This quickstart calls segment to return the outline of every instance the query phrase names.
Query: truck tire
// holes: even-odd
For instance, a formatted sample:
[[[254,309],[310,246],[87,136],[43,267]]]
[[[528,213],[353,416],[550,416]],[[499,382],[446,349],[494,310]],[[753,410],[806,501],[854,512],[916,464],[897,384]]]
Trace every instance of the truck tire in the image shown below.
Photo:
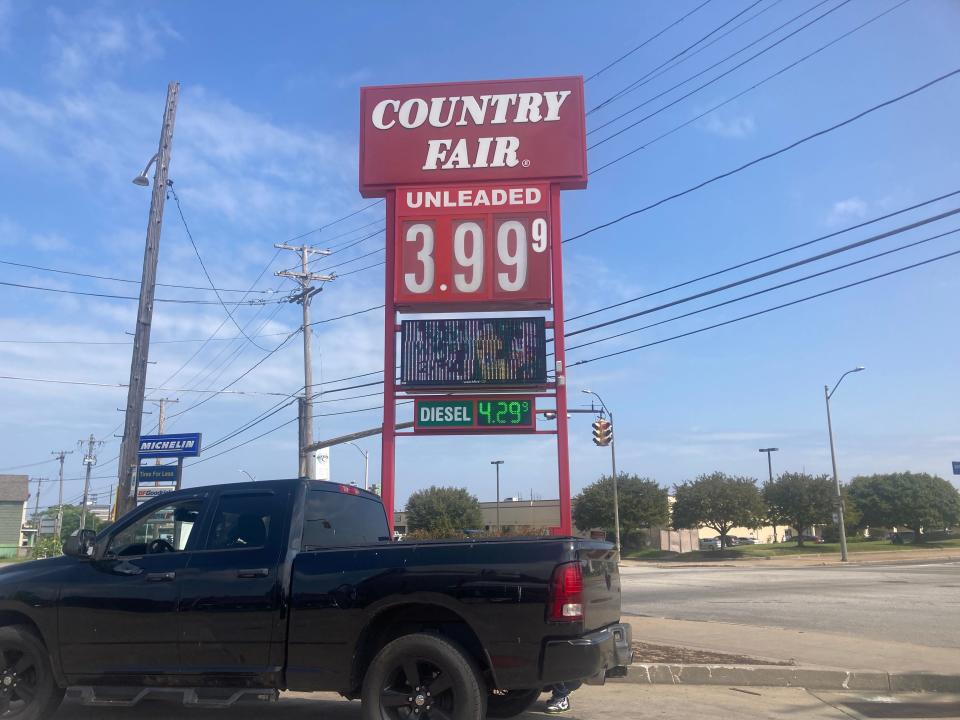
[[[541,689],[536,689],[502,691],[498,690],[492,691],[487,698],[487,717],[501,719],[514,717],[528,710],[537,700],[541,694]]]
[[[19,720],[45,720],[57,710],[63,698],[64,690],[58,687],[51,669],[48,652],[41,639],[28,627],[21,625],[0,627],[0,718],[15,718]]]
[[[403,636],[385,645],[376,656],[366,672],[362,688],[362,715],[364,720],[483,720],[486,713],[486,691],[474,662],[458,644],[439,636],[422,632]]]

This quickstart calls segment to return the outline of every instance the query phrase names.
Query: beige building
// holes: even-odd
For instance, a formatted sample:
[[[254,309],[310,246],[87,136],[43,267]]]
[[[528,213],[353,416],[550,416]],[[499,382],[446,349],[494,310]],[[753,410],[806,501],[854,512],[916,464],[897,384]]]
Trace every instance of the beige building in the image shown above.
[[[550,527],[559,527],[560,519],[560,500],[524,500],[516,498],[505,498],[500,501],[499,507],[500,525],[506,529],[529,529],[549,531]],[[481,502],[480,507],[483,526],[479,528],[470,528],[480,530],[495,530],[497,526],[497,502]],[[396,532],[407,533],[407,511],[396,511],[394,515],[394,524]]]

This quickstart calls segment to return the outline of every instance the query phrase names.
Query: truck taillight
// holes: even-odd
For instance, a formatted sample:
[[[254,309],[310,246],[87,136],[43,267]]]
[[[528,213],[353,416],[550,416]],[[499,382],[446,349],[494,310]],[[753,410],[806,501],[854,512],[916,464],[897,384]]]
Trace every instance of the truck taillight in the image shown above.
[[[582,573],[579,561],[562,564],[556,567],[552,575],[548,611],[548,617],[549,621],[568,622],[581,621],[583,617],[583,600],[582,596],[583,586]]]

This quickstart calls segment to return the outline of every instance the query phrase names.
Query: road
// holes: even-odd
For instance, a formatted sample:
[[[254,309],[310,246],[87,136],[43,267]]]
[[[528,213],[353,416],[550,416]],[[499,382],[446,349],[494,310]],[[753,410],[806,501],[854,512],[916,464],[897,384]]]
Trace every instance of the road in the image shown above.
[[[562,717],[572,720],[688,720],[692,718],[735,718],[739,720],[842,720],[885,717],[910,718],[958,717],[960,706],[955,696],[906,695],[878,697],[877,693],[864,696],[853,693],[811,693],[798,688],[731,688],[711,686],[645,686],[629,684],[609,684],[604,687],[586,687],[573,693],[571,711]],[[230,710],[196,709],[185,710],[179,706],[156,702],[127,709],[82,707],[68,702],[54,715],[53,720],[180,720],[186,717],[192,720],[218,720],[226,717],[235,720],[362,720],[359,702],[346,702],[327,692],[312,695],[289,693],[277,703],[234,708]],[[541,706],[520,716],[517,720],[545,720]],[[892,706],[901,712],[889,714]]]
[[[634,615],[840,633],[868,638],[947,648],[960,647],[960,623],[955,622],[960,612],[960,562],[782,568],[746,567],[660,567],[631,563],[622,568],[624,613]]]

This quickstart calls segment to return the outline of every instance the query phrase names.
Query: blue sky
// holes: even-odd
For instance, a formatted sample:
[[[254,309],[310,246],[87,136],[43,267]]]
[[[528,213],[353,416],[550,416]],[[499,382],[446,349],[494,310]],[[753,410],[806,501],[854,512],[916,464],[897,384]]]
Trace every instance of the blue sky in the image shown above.
[[[575,74],[590,76],[699,4],[694,2],[410,3],[187,3],[26,3],[0,0],[0,260],[138,280],[150,192],[129,183],[155,150],[167,81],[183,83],[170,171],[201,253],[220,288],[249,288],[274,255],[273,245],[366,206],[357,191],[358,88],[363,85]],[[822,387],[858,363],[869,371],[847,379],[834,401],[840,476],[905,469],[948,475],[951,460],[960,460],[957,256],[810,302],[569,370],[570,388],[597,390],[615,410],[619,466],[669,485],[714,470],[765,477],[761,446],[776,445],[775,470],[829,471]],[[668,103],[833,8],[837,9],[739,69],[590,152],[591,169],[706,112],[703,117],[591,177],[589,189],[564,194],[563,235],[574,235],[793,142],[960,67],[960,6],[949,0],[912,0],[731,103],[706,111],[897,3],[877,0],[715,0],[586,84],[588,109],[650,72],[743,9],[744,14],[709,38],[716,41],[588,118],[588,131],[663,92],[632,115],[590,135],[591,142]],[[568,316],[647,293],[960,189],[959,76],[761,164],[564,246]],[[126,383],[136,302],[0,287],[0,375],[110,384]],[[105,492],[115,471],[125,389],[0,380],[2,468],[39,463],[91,433],[104,440],[93,488]],[[553,440],[546,437],[407,439],[398,450],[398,497],[429,484],[463,484],[483,499],[493,499],[491,458],[503,458],[503,494],[556,496]],[[816,279],[569,353],[570,362],[673,336],[959,249],[960,235],[951,235]],[[149,384],[163,383],[195,353],[204,339],[225,319],[218,305],[159,303],[155,317]],[[316,377],[327,381],[381,368],[382,314],[373,312],[323,325],[316,336]],[[184,390],[221,388],[265,357],[229,324],[166,385],[180,412],[205,396]],[[187,470],[187,483],[237,481],[242,468],[262,479],[296,473],[295,423]],[[949,218],[816,263],[610,328],[624,331],[959,227],[960,219]],[[622,308],[637,311],[960,206],[955,197],[785,255]],[[201,431],[209,444],[279,402],[277,395],[221,395],[171,421],[167,431]],[[382,303],[382,266],[332,282],[314,304],[317,319]],[[161,283],[206,285],[172,202],[167,205],[159,272]],[[251,393],[292,393],[303,383],[298,337],[231,387]],[[0,265],[0,281],[135,296],[138,286],[6,265]],[[237,317],[269,349],[297,326],[298,306],[282,304],[240,308]],[[588,416],[573,416],[571,446],[574,491],[607,470],[608,455],[591,444]],[[313,243],[339,245],[378,230],[382,204],[308,237]],[[327,437],[380,424],[379,409],[317,418],[316,436]],[[327,395],[317,411],[331,413],[377,406],[373,388]],[[333,452],[334,480],[360,479],[364,459],[350,446]],[[207,454],[229,448],[294,417],[291,406]],[[272,262],[256,290],[290,289],[272,273],[293,263],[283,255]],[[160,287],[157,297],[213,300],[209,292]],[[339,262],[382,246],[382,233],[341,252]],[[674,90],[674,86],[753,42],[750,48]],[[379,474],[379,442],[368,439],[372,478]],[[81,475],[79,455],[68,458],[67,477]],[[54,477],[55,462],[22,469]],[[82,482],[70,480],[66,499],[80,495]],[[379,260],[376,255],[343,266],[342,272]]]

